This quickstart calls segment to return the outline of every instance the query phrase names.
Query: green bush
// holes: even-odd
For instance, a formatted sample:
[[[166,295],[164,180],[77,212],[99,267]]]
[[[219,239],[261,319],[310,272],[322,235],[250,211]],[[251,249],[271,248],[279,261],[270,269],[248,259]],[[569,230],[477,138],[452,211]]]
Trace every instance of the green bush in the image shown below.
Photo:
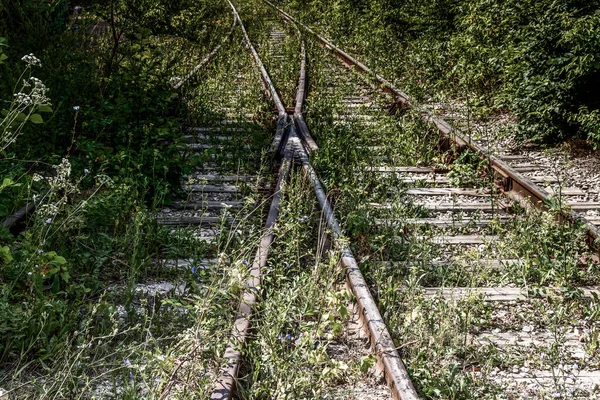
[[[600,98],[597,94],[600,86],[600,1],[569,0],[565,1],[501,0],[444,0],[427,2],[391,0],[362,1],[358,0],[340,0],[325,3],[316,1],[302,2],[291,0],[278,3],[291,9],[305,21],[316,25],[335,42],[363,58],[377,71],[397,79],[408,92],[419,99],[428,98],[440,91],[462,99],[468,96],[470,105],[476,106],[479,116],[508,109],[518,117],[519,134],[524,138],[548,142],[561,141],[572,137],[587,139],[600,146]]]

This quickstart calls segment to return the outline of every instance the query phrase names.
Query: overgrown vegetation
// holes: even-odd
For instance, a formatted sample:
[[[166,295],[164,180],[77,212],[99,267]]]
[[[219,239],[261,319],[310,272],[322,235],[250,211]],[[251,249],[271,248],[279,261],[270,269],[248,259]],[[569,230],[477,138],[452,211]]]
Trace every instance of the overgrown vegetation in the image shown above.
[[[600,86],[600,4],[597,0],[591,1],[572,0],[562,1],[478,0],[409,1],[391,0],[361,1],[340,0],[332,2],[290,0],[276,2],[291,10],[305,22],[316,26],[336,43],[365,59],[378,72],[393,79],[418,100],[440,102],[452,98],[465,102],[481,117],[509,110],[517,116],[520,136],[524,138],[552,142],[574,137],[587,139],[600,146],[600,103],[596,94]]]
[[[567,199],[556,196],[547,212],[527,212],[495,192],[486,161],[478,159],[469,150],[457,155],[453,149],[445,153],[436,151],[437,135],[410,109],[397,118],[389,114],[392,99],[381,94],[378,87],[363,76],[344,69],[326,50],[316,46],[311,48],[311,89],[307,102],[309,127],[321,146],[313,161],[330,189],[329,197],[335,201],[336,213],[343,222],[353,249],[419,394],[428,399],[478,399],[523,398],[525,393],[533,398],[591,398],[597,391],[578,379],[579,369],[596,369],[597,297],[584,297],[577,286],[598,284],[598,264],[589,260],[590,254],[583,240],[586,228],[577,224],[557,225],[555,219]],[[495,208],[490,212],[463,212],[459,206],[449,213],[432,211],[425,203],[490,202]],[[529,295],[526,299],[506,301],[486,301],[477,288],[516,287]],[[408,190],[446,187],[465,188],[484,195],[478,198],[460,195],[441,197],[409,194]],[[383,172],[384,168],[423,167],[449,171],[444,182],[427,181],[431,174]],[[483,240],[477,244],[453,244],[445,238],[459,235],[475,235]],[[531,378],[531,388],[510,376],[528,377],[531,370],[550,371],[543,379]],[[581,355],[575,356],[569,344],[574,330],[581,333]],[[523,336],[543,338],[529,346],[517,340],[507,343],[501,339]],[[449,223],[437,227],[434,223],[415,224],[415,219],[427,219]],[[514,214],[507,218],[502,203],[513,209]],[[466,295],[450,294],[458,288],[466,289]]]
[[[228,327],[228,319],[209,317],[220,310],[228,317],[236,305],[227,292],[234,281],[193,267],[191,272],[171,271],[170,275],[157,267],[161,257],[181,255],[199,259],[214,249],[161,228],[153,218],[158,208],[178,195],[181,174],[190,172],[190,164],[184,162],[178,130],[190,113],[204,114],[200,108],[184,102],[172,86],[172,78],[187,74],[221,39],[231,26],[232,16],[225,3],[205,1],[63,1],[5,1],[0,1],[0,177],[0,221],[30,203],[37,205],[25,221],[9,229],[0,227],[0,388],[19,392],[19,398],[66,398],[99,396],[108,391],[133,399],[141,393],[161,395],[177,357],[198,351],[194,329],[206,330],[206,338]],[[187,304],[145,295],[137,283],[146,278],[169,278],[186,286]],[[203,354],[220,354],[223,343],[213,338],[214,348],[202,348]],[[217,292],[198,292],[205,282]]]
[[[232,17],[226,2],[203,0],[14,1],[0,0],[0,219],[28,204],[36,204],[23,225],[0,229],[0,399],[6,390],[23,398],[206,398],[212,389],[258,239],[266,200],[258,186],[271,184],[271,155],[266,153],[274,129],[272,107],[261,90],[259,75],[237,29],[209,67],[180,92],[172,87],[229,32]],[[438,136],[414,110],[401,110],[371,81],[337,66],[327,50],[308,42],[310,90],[305,117],[321,149],[312,158],[419,394],[431,399],[495,399],[510,394],[492,374],[522,368],[552,370],[556,399],[590,392],[567,381],[578,368],[598,367],[599,298],[585,298],[577,286],[598,284],[598,265],[591,262],[583,241],[584,228],[576,224],[557,226],[553,221],[565,203],[560,195],[550,202],[548,213],[526,213],[514,204],[516,215],[508,223],[496,212],[451,215],[451,227],[413,226],[411,221],[433,214],[406,191],[429,183],[376,170],[390,166],[430,166],[449,170],[448,185],[486,190],[495,208],[500,201],[489,180],[488,165],[469,153],[438,153]],[[598,2],[489,0],[297,2],[279,1],[398,83],[423,102],[460,101],[480,118],[509,111],[518,116],[521,136],[545,142],[580,136],[600,145],[598,86],[600,36]],[[346,344],[352,299],[344,287],[338,252],[330,247],[309,185],[296,170],[285,189],[272,252],[266,268],[237,393],[242,398],[342,398],[367,379],[375,360],[370,351],[349,357],[335,351]],[[293,27],[276,20],[270,9],[258,1],[239,5],[249,32],[287,107],[293,106],[299,59],[299,40]],[[158,212],[176,196],[202,204],[208,179],[195,179],[194,174],[253,174],[234,196],[241,210],[223,202],[212,226],[165,229],[156,222]],[[509,286],[526,290],[531,301],[496,308],[475,292],[455,301],[429,289]],[[477,333],[516,329],[539,329],[555,339],[551,347],[507,347],[473,341]],[[482,235],[483,242],[460,251],[435,237],[442,235]],[[584,358],[576,364],[566,347],[572,328],[580,332]],[[192,207],[185,216],[205,215]],[[231,199],[220,192],[213,203]],[[158,216],[168,220],[170,209]]]

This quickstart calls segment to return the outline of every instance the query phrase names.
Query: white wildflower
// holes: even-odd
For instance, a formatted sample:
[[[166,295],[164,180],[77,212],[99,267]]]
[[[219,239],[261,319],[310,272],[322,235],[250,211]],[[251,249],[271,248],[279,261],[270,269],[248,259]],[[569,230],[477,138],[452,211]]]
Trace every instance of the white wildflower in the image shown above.
[[[56,215],[59,211],[59,207],[55,204],[49,203],[51,204],[43,204],[38,207],[38,213],[42,215],[45,218],[50,218]]]
[[[34,84],[35,87],[45,87],[41,80],[35,77],[30,77],[30,81]]]
[[[29,55],[25,55],[21,60],[28,64],[30,66],[40,66],[41,68],[41,60],[36,57],[31,53]]]
[[[101,185],[105,185],[106,186],[111,187],[114,183],[110,177],[104,174],[100,174],[96,176],[96,181],[99,186]]]
[[[18,93],[14,94],[15,100],[19,105],[29,106],[29,105],[33,104],[33,102],[32,98],[28,94],[20,92],[21,93]]]

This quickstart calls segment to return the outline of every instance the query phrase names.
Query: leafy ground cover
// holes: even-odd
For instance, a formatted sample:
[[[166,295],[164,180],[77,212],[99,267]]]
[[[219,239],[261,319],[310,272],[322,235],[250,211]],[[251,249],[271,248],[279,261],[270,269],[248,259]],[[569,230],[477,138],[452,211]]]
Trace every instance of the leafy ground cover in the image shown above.
[[[226,76],[254,70],[238,39],[210,72],[215,76],[191,91],[174,91],[172,78],[186,75],[229,31],[233,17],[226,3],[188,1],[172,2],[86,2],[77,8],[62,0],[43,4],[2,1],[0,5],[1,62],[0,87],[2,102],[0,169],[3,181],[0,191],[1,219],[34,200],[37,206],[27,223],[12,230],[0,228],[0,336],[0,389],[19,393],[19,398],[86,398],[99,397],[140,398],[192,391],[198,396],[212,387],[210,375],[187,381],[182,378],[174,388],[171,373],[174,368],[193,374],[179,361],[194,356],[203,374],[217,367],[236,302],[245,246],[254,248],[252,233],[243,244],[230,238],[236,235],[223,225],[223,241],[211,246],[199,242],[194,234],[166,229],[156,223],[154,216],[163,205],[181,195],[180,180],[204,159],[183,150],[180,128],[185,122],[210,124],[216,111],[211,99],[238,89]],[[233,104],[235,114],[257,113],[256,136],[264,132],[260,118],[263,103],[257,78],[241,105]],[[211,270],[200,269],[200,260],[217,256],[227,249],[228,256],[241,258],[235,262],[224,258]],[[160,260],[185,256],[191,258],[192,268],[167,268]],[[248,165],[260,171],[261,152],[248,154]],[[257,198],[256,192],[249,189],[244,193]],[[200,348],[198,340],[212,344]],[[260,148],[264,143],[254,138]]]

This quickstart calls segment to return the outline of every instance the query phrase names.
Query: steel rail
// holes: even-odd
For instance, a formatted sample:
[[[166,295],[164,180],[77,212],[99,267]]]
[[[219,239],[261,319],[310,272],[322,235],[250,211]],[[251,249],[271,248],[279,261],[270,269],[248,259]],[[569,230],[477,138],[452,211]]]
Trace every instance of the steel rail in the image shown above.
[[[301,43],[301,66],[295,105],[293,117],[293,121],[297,131],[305,145],[308,152],[314,152],[318,150],[318,146],[312,137],[305,121],[304,122],[303,113],[304,103],[306,96],[306,88],[307,84],[306,73],[306,53],[305,44],[301,33],[296,24],[294,24]]]
[[[261,284],[261,271],[266,265],[270,247],[274,239],[274,226],[279,214],[279,207],[281,200],[281,190],[289,175],[293,161],[290,153],[286,153],[280,165],[278,179],[260,243],[255,255],[249,276],[245,283],[245,288],[227,346],[223,356],[225,363],[221,368],[220,373],[210,399],[215,400],[231,400],[236,387],[237,377],[241,362],[241,352],[249,335],[250,328],[253,311],[259,300],[258,294]]]
[[[346,272],[346,280],[350,289],[356,298],[360,317],[369,334],[371,344],[375,350],[379,365],[385,374],[386,381],[394,399],[401,400],[415,400],[420,398],[417,393],[382,316],[370,291],[367,283],[337,221],[332,207],[327,198],[327,194],[310,162],[308,153],[294,132],[295,127],[290,125],[290,141],[302,164],[303,169],[315,192],[326,223],[336,246],[342,253],[341,263],[344,267]]]
[[[294,112],[294,124],[290,126],[286,146],[301,162],[304,173],[312,185],[327,226],[336,246],[342,252],[341,265],[345,268],[347,284],[356,299],[361,320],[365,326],[379,363],[380,367],[384,371],[386,380],[394,399],[409,400],[419,399],[418,395],[373,297],[339,225],[331,205],[327,198],[327,194],[310,162],[309,153],[318,149],[302,116],[305,97],[306,83],[306,55],[304,42],[301,41],[302,62]]]
[[[303,59],[295,106],[294,121],[298,121],[297,115],[302,123],[289,126],[289,137],[286,146],[300,159],[304,173],[312,185],[327,226],[336,246],[342,252],[341,265],[345,268],[347,284],[357,301],[360,318],[366,329],[380,366],[385,374],[386,381],[394,398],[404,400],[411,400],[419,398],[380,312],[348,244],[336,218],[332,207],[327,198],[327,194],[310,162],[309,153],[317,149],[306,124],[302,118],[301,112],[305,98],[305,59]],[[313,142],[315,147],[312,147],[307,137]],[[303,132],[297,132],[302,128]],[[302,48],[304,54],[304,44]]]
[[[185,75],[177,84],[172,87],[177,90],[178,90],[190,79],[202,68],[212,60],[212,59],[221,48],[224,43],[229,40],[234,30],[238,20],[234,16],[232,25],[228,33],[217,46],[194,67],[192,71]]]
[[[375,78],[381,85],[381,89],[389,93],[404,107],[414,109],[419,112],[423,120],[433,124],[443,138],[450,140],[460,149],[470,149],[489,161],[491,167],[495,174],[495,178],[500,178],[502,182],[502,188],[508,196],[520,202],[527,200],[538,209],[548,209],[545,205],[552,197],[549,193],[527,178],[512,168],[505,162],[490,154],[483,148],[470,140],[464,138],[458,130],[452,127],[444,120],[412,102],[408,95],[384,78],[316,32],[267,0],[263,0],[278,11],[283,18],[298,25],[311,34],[323,45],[334,52],[336,56],[349,66],[353,66],[358,70]],[[561,220],[584,223],[587,228],[587,241],[592,249],[599,252],[600,230],[584,217],[571,210],[561,209]]]
[[[347,283],[358,303],[361,319],[366,327],[379,363],[385,373],[386,380],[394,398],[401,400],[414,400],[419,398],[406,369],[401,359],[390,334],[358,265],[348,245],[344,239],[343,233],[335,216],[324,189],[309,159],[309,153],[311,146],[305,138],[310,136],[308,129],[304,123],[308,136],[297,134],[295,124],[287,125],[288,134],[283,137],[281,141],[286,156],[292,154],[301,161],[302,167],[314,190],[329,229],[336,245],[342,253],[341,264],[345,267]],[[301,73],[294,111],[302,110],[306,83],[305,73]],[[257,53],[252,51],[264,77],[269,77],[259,58]],[[229,373],[230,378],[225,382],[231,385],[234,381],[237,370],[232,367]],[[273,84],[268,85],[274,100],[279,98]],[[243,30],[243,23],[236,11],[234,11]],[[300,70],[305,71],[306,62],[302,62]],[[253,49],[248,36],[246,36],[249,48]],[[213,397],[214,400],[227,398],[225,397]],[[221,389],[221,393],[231,393]]]
[[[271,95],[273,102],[274,102],[278,112],[278,117],[276,133],[271,146],[271,151],[283,157],[283,149],[282,142],[284,134],[289,119],[285,108],[266,69],[263,64],[255,48],[251,42],[249,36],[237,11],[231,1],[227,0],[230,5],[244,35],[246,43],[252,54],[255,62],[261,73],[261,77]]]
[[[262,269],[266,266],[270,248],[275,236],[273,229],[279,214],[279,207],[281,200],[281,190],[288,178],[293,162],[292,153],[284,151],[278,174],[278,178],[263,233],[253,261],[249,276],[245,283],[245,289],[238,307],[237,315],[233,325],[227,346],[223,356],[224,364],[221,368],[210,398],[212,400],[228,400],[232,398],[236,388],[237,377],[241,364],[242,350],[249,335],[253,311],[259,300],[258,293],[260,289]],[[279,112],[279,120],[282,120],[282,111],[286,122],[281,131],[280,143],[287,124],[287,114],[257,53],[250,41],[242,21],[233,4],[228,0],[236,19],[244,33],[247,43],[255,58],[256,64],[261,72],[263,80],[271,90],[273,99]],[[278,133],[280,128],[278,123]]]

